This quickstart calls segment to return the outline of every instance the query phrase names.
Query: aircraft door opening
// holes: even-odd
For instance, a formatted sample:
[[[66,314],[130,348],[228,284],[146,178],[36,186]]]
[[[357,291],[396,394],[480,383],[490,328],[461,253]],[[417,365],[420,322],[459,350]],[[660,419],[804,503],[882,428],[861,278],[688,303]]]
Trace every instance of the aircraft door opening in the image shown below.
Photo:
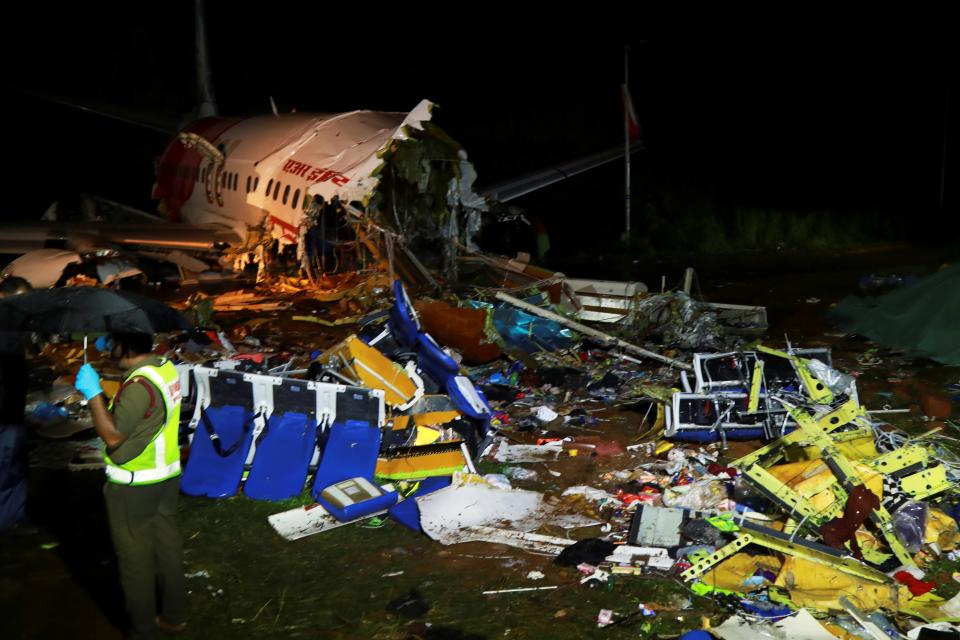
[[[205,185],[207,201],[212,205],[215,201],[219,206],[223,207],[223,162],[212,161],[207,169]]]

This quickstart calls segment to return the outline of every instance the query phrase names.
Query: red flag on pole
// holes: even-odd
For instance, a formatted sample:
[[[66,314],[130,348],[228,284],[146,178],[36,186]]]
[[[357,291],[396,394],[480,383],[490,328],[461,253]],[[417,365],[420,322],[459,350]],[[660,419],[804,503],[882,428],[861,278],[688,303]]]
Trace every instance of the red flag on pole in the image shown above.
[[[625,115],[630,140],[639,140],[641,137],[641,130],[640,125],[635,113],[629,90],[626,84],[622,84],[622,96]]]

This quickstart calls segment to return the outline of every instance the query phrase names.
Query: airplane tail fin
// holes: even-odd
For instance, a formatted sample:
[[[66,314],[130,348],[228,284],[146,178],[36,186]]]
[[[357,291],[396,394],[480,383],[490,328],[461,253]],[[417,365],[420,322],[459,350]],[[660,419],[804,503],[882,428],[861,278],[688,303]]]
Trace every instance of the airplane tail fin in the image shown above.
[[[198,102],[197,117],[205,117],[216,116],[218,112],[213,90],[211,69],[210,71],[205,22],[204,0],[195,0],[195,32],[197,91]]]

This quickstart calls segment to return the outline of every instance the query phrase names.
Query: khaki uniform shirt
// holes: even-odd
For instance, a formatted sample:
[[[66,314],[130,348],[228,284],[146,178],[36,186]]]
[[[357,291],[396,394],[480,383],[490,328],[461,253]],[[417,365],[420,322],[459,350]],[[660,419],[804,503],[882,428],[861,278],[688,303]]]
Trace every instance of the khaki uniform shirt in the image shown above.
[[[116,429],[127,438],[114,449],[109,451],[110,457],[116,464],[123,464],[136,458],[145,448],[165,423],[165,408],[163,398],[159,390],[147,378],[137,377],[128,381],[120,387],[114,400],[113,411]],[[124,373],[123,379],[127,378],[134,370],[144,366],[160,366],[162,359],[158,356],[152,355]]]

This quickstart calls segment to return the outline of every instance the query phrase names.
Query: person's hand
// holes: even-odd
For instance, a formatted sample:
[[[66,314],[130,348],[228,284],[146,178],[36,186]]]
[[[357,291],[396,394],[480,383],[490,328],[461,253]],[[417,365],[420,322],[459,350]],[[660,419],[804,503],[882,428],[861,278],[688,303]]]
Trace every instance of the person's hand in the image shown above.
[[[96,370],[89,364],[84,364],[80,369],[76,377],[75,388],[83,394],[88,401],[91,400],[98,395],[103,393],[100,383],[100,377]]]

